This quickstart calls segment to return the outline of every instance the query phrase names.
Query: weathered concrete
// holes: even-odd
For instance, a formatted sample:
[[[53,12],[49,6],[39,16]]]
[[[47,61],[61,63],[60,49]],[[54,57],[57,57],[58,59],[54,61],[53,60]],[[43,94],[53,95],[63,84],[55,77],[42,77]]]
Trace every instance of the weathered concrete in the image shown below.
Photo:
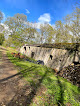
[[[63,49],[65,50],[62,49],[48,48],[41,47],[29,46],[24,46],[22,47],[21,47],[20,51],[21,53],[26,55],[26,56],[34,58],[36,60],[40,60],[44,61],[44,64],[49,67],[50,67],[59,71],[62,70],[63,67],[67,66],[73,62],[74,56],[74,52],[70,51],[71,50],[67,50]],[[80,53],[77,52],[76,57],[75,55],[75,60],[78,61],[80,61]],[[25,48],[25,47],[26,47],[26,51]]]

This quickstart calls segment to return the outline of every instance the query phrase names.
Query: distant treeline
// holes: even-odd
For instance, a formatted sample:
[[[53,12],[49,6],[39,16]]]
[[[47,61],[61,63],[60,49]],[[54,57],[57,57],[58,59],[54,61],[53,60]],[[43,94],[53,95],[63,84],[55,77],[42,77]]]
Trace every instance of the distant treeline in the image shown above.
[[[9,30],[3,30],[3,32],[5,36],[5,38],[9,38],[7,39],[5,39],[4,43],[3,41],[4,46],[11,46],[16,47],[21,46],[25,44],[44,44],[46,48],[47,47],[54,47],[54,44],[52,46],[52,43],[57,43],[56,44],[55,46],[59,48],[60,45],[60,48],[63,42],[65,48],[68,44],[69,45],[68,43],[80,43],[80,8],[78,7],[76,7],[71,14],[68,15],[64,17],[63,21],[60,20],[55,22],[54,27],[48,23],[41,24],[39,29],[37,29],[36,23],[32,23],[27,20],[27,16],[23,14],[18,14],[20,13],[15,14],[13,17],[9,17],[5,20],[4,24],[8,26],[9,28]],[[3,18],[1,11],[0,13],[2,17],[1,19],[0,17],[0,22]],[[0,26],[1,28],[4,29],[4,27]],[[7,37],[6,37],[8,34],[9,32],[9,36]],[[67,42],[67,45],[66,44]],[[50,45],[47,45],[48,44]]]

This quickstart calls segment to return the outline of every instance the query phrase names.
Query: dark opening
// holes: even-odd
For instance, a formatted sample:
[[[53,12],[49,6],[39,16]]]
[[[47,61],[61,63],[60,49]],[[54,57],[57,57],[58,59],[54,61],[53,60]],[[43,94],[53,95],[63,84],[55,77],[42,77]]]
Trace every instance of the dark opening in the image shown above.
[[[60,59],[60,61],[61,61],[61,60]]]
[[[26,52],[26,47],[24,47],[24,48]]]
[[[50,57],[51,61],[53,57],[51,54]]]
[[[37,63],[40,64],[44,65],[44,62],[42,60],[38,60]]]
[[[30,47],[29,48],[30,50]]]
[[[79,62],[73,61],[74,65],[80,64]]]
[[[31,54],[31,58],[33,58],[35,53],[33,51]]]

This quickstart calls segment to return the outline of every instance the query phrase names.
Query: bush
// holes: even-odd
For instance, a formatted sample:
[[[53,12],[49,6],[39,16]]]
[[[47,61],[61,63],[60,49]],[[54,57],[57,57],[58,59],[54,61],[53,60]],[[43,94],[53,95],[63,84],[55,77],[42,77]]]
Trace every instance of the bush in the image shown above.
[[[3,33],[0,33],[0,45],[2,45],[4,40],[5,40],[4,35]]]

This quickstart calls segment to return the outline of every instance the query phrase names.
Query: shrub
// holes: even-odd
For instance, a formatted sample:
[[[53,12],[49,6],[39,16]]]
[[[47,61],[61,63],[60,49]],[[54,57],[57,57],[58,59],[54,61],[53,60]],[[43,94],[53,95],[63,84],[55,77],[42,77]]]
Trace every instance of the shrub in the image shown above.
[[[3,33],[0,33],[0,45],[2,45],[4,40],[5,40],[4,35]]]

